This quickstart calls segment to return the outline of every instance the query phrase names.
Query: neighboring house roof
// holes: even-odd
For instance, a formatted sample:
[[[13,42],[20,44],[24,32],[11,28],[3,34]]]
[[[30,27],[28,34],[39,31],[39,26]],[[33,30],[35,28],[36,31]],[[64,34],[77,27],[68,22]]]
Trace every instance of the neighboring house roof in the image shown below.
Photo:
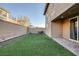
[[[9,15],[8,19],[6,18],[6,20],[5,19],[2,19],[3,17],[0,19],[0,21],[5,21],[5,22],[12,23],[12,24],[16,24],[17,25],[23,26],[23,25],[21,25],[21,24],[25,24],[26,21],[21,19],[20,21],[21,24],[19,24],[17,23],[16,19],[13,19],[13,17],[10,17],[10,15]],[[10,13],[5,9],[4,8],[0,7],[0,10],[5,11],[6,13]],[[3,15],[2,15],[3,16]],[[19,21],[19,20],[18,20]],[[21,23],[22,22],[22,23]],[[29,24],[29,23],[28,24]]]
[[[0,8],[1,9],[5,11],[5,12],[9,13],[7,10],[1,7]]]
[[[24,16],[21,17],[16,19],[16,22],[21,25],[26,26],[28,26],[29,28],[30,24],[28,17]]]
[[[44,10],[44,15],[45,15],[49,5],[49,3],[47,3]]]

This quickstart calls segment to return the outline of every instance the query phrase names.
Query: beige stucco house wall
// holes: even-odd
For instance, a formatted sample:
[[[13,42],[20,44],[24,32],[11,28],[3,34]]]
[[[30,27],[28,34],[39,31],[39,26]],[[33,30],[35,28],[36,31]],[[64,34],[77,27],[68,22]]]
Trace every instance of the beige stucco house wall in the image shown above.
[[[69,39],[70,37],[70,21],[67,19],[66,18],[63,22],[63,31],[62,29],[63,33],[62,31],[63,34],[62,34],[64,38]]]
[[[65,4],[63,3],[61,4],[61,3],[50,3],[49,7],[47,8],[47,10],[45,14],[47,18],[47,20],[46,20],[47,22],[46,22],[46,34],[51,37],[53,34],[59,34],[59,35],[62,35],[62,34],[58,33],[61,32],[60,30],[62,29],[57,30],[57,28],[62,26],[59,26],[59,23],[58,26],[57,25],[55,22],[50,22],[55,19],[54,19],[65,11],[69,8],[75,4],[68,4],[66,3]],[[51,30],[56,30],[56,32]],[[52,34],[51,31],[55,33]],[[55,25],[55,28],[54,25]],[[56,32],[58,32],[56,33]],[[61,24],[61,23],[60,24]],[[56,26],[57,26],[57,27]],[[54,28],[53,28],[54,27]],[[56,36],[56,35],[55,36]]]
[[[51,36],[54,37],[62,37],[68,39],[70,38],[70,21],[66,19],[65,18],[62,22],[62,20],[58,20],[54,22],[52,20],[51,25],[52,23],[51,28]]]
[[[51,36],[51,22],[48,22],[48,19],[46,19],[46,21],[45,25],[46,23],[45,28],[45,32],[50,38]]]
[[[78,18],[79,16],[78,16],[78,13],[79,13],[78,11],[79,11],[78,8],[79,7],[79,4],[76,4],[76,3],[50,3],[50,4],[46,4],[46,6],[44,11],[44,14],[46,19],[46,24],[45,24],[46,27],[45,27],[45,32],[48,36],[50,36],[50,37],[62,37],[62,38],[70,39],[70,19],[76,17]],[[79,29],[78,29],[78,32],[79,32]],[[79,20],[77,22],[79,22]],[[79,23],[77,23],[79,25]],[[79,35],[78,35],[79,38]],[[78,27],[79,28],[79,27]],[[78,33],[79,34],[79,33]]]
[[[61,37],[62,35],[62,26],[61,21],[56,21],[58,22],[51,22],[52,26],[51,24],[51,36],[54,37]]]

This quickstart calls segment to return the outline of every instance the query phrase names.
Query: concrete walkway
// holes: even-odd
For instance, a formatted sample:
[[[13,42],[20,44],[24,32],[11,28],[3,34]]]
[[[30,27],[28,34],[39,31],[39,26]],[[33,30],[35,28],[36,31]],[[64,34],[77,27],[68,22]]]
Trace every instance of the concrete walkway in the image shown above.
[[[72,41],[67,39],[61,38],[53,38],[53,40],[54,40],[67,49],[76,55],[79,56],[79,43],[75,42]]]

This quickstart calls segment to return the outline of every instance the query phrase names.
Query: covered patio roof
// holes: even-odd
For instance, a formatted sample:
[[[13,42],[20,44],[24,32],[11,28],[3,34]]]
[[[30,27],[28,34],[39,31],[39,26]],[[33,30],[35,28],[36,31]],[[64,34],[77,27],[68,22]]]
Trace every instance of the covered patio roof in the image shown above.
[[[74,5],[63,13],[57,17],[52,21],[55,21],[61,19],[65,19],[73,17],[79,15],[79,4],[77,3]]]

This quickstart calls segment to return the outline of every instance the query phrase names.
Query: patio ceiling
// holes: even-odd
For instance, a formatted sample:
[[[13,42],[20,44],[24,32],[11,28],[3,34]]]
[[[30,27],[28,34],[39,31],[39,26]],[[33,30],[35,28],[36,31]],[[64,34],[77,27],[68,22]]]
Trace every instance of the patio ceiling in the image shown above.
[[[63,13],[57,17],[56,17],[54,21],[56,21],[60,19],[64,19],[73,17],[79,15],[79,4],[77,2],[76,4],[67,10]]]

